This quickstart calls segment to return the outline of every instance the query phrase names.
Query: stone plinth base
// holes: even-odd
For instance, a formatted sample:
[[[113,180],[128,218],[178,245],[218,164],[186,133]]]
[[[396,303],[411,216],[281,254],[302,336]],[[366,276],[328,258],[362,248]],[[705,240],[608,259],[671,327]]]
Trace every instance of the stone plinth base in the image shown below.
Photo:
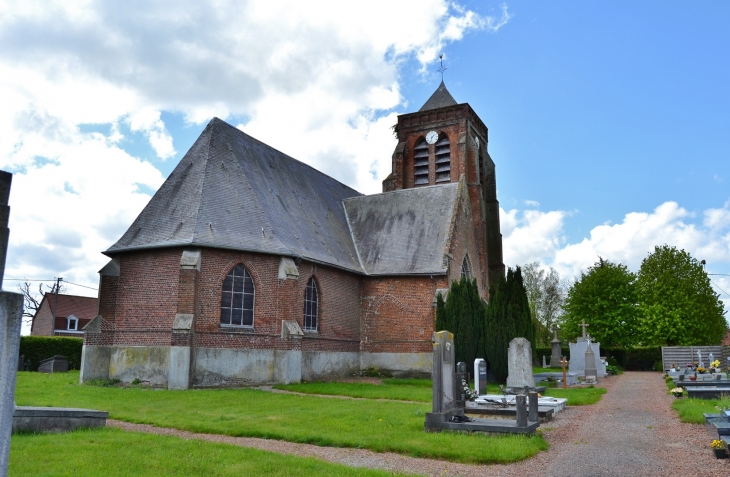
[[[43,407],[17,407],[13,416],[12,432],[53,433],[69,432],[79,428],[86,428],[105,427],[108,412],[84,409]]]

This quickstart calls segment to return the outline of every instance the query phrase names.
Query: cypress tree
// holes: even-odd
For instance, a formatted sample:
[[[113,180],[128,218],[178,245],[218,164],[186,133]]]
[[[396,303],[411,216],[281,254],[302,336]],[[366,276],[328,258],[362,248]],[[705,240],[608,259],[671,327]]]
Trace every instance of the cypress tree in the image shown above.
[[[470,364],[478,357],[485,325],[484,318],[484,305],[479,294],[476,281],[463,278],[458,281],[452,282],[448,296],[445,302],[441,296],[437,296],[436,313],[436,321],[435,325],[436,331],[447,330],[454,334],[454,343],[456,351],[456,360]]]
[[[502,277],[495,287],[490,288],[490,301],[485,311],[485,327],[483,337],[483,346],[489,367],[498,382],[505,382],[507,375],[507,351],[508,345],[515,332],[514,322],[510,320],[508,311],[509,303],[508,281]],[[508,276],[512,273],[510,269]]]
[[[535,349],[535,325],[533,320],[525,287],[520,267],[518,265],[512,275],[513,281],[510,288],[510,301],[512,305],[511,310],[512,315],[515,321],[515,337],[522,337],[528,340],[531,344],[534,357]]]

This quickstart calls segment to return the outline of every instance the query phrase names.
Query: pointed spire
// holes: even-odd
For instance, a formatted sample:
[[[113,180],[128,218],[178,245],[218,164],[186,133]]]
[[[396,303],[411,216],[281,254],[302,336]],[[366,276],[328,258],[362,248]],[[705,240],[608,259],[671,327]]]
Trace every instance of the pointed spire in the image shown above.
[[[424,111],[443,107],[456,105],[458,104],[448,90],[442,79],[442,81],[437,89],[420,109],[419,111]]]

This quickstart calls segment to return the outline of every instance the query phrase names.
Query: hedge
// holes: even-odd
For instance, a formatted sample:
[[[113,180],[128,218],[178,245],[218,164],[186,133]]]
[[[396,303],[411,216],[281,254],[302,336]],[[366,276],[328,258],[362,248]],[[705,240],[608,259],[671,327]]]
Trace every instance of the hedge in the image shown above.
[[[617,365],[626,370],[633,371],[647,371],[654,370],[655,363],[661,360],[661,347],[649,347],[645,348],[634,348],[630,349],[616,348],[601,348],[601,355],[607,357],[610,364]],[[552,352],[551,348],[543,347],[536,348],[535,356],[537,365],[542,365],[542,355],[546,356],[546,362],[549,363]],[[561,355],[570,358],[569,347],[561,347]]]
[[[56,355],[61,355],[67,357],[69,369],[80,369],[83,338],[63,337],[29,336],[21,336],[20,347],[20,355],[24,357],[24,368],[29,371],[37,371],[41,361]]]

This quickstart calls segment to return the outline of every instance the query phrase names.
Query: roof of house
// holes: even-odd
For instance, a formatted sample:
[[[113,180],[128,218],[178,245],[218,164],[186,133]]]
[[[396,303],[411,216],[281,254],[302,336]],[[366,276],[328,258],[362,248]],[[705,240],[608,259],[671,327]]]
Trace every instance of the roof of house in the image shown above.
[[[201,246],[299,257],[360,273],[418,274],[444,272],[437,264],[443,261],[443,248],[438,248],[438,258],[422,257],[429,246],[440,246],[443,242],[443,231],[450,223],[456,189],[451,184],[365,196],[319,171],[272,148],[215,117],[123,236],[104,253],[114,257],[118,252],[174,246]],[[343,200],[347,202],[348,223]]]
[[[458,105],[456,101],[447,89],[443,81],[442,81],[437,89],[420,109],[419,112],[449,106]]]
[[[51,313],[58,318],[64,318],[73,315],[82,320],[91,320],[97,315],[98,305],[98,298],[63,294],[58,294],[57,301],[55,293],[45,293],[42,300],[48,302]],[[54,307],[57,310],[54,314]]]

